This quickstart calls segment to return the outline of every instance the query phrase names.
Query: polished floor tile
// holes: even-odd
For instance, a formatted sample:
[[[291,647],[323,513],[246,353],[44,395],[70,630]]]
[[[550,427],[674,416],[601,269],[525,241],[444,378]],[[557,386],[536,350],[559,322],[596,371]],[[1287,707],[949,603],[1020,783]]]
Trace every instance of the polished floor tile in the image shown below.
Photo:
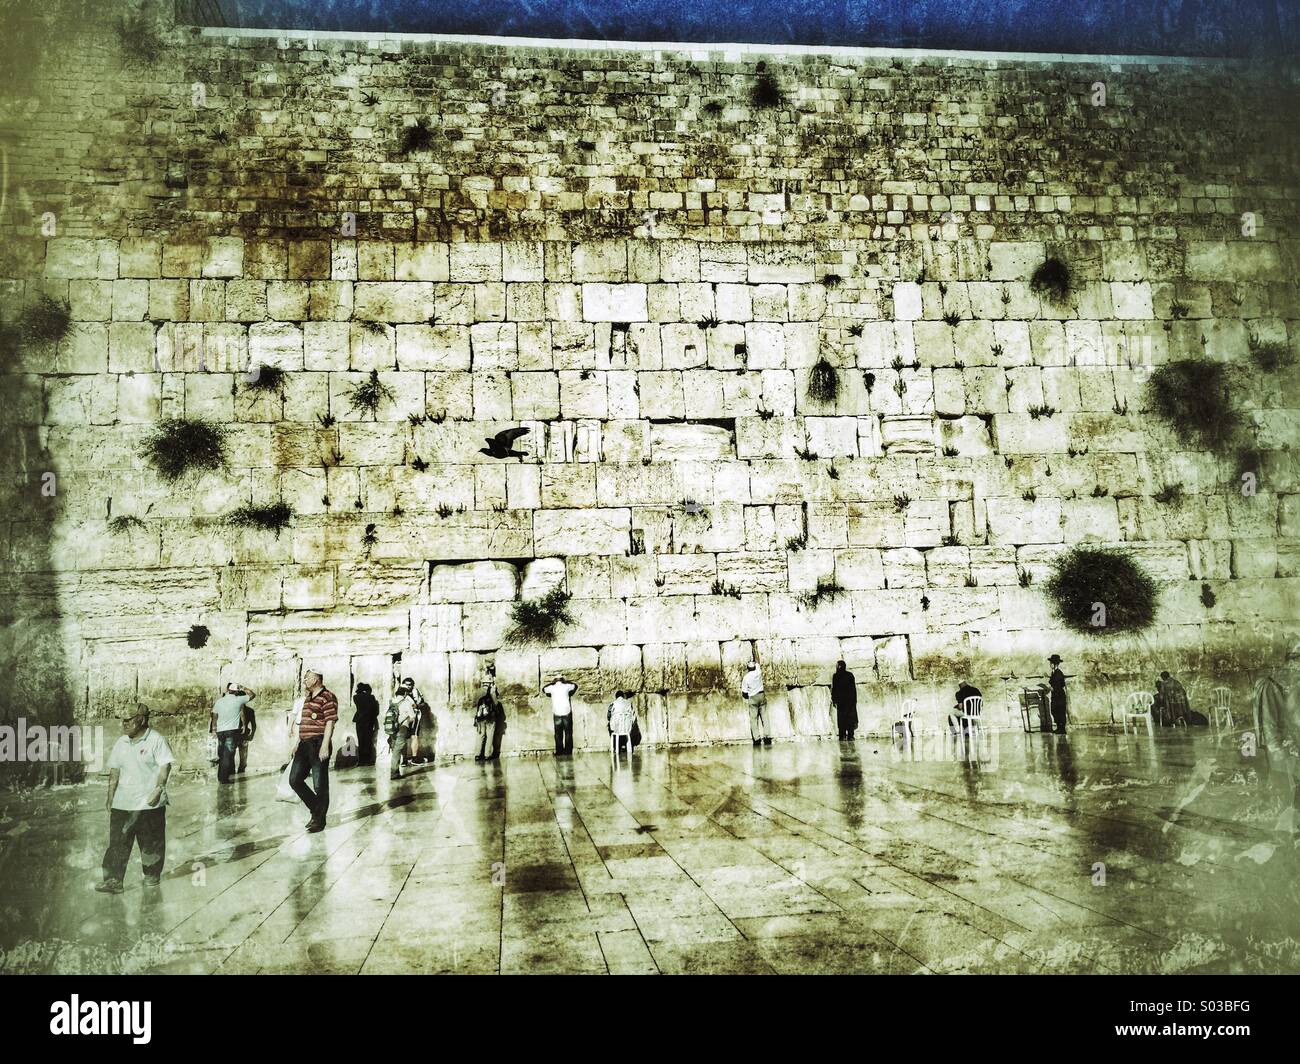
[[[0,972],[300,973],[765,973],[1300,972],[1300,867],[1287,796],[1261,781],[1230,735],[1158,732],[1153,738],[1081,730],[1069,736],[992,735],[976,763],[874,741],[643,750],[616,769],[602,754],[430,766],[394,783],[366,768],[334,773],[329,827],[309,836],[300,805],[274,801],[274,776],[247,777],[223,789],[197,774],[175,780],[168,817],[168,857],[161,887],[144,887],[134,858],[121,897],[93,893],[106,830],[102,783],[0,798]]]

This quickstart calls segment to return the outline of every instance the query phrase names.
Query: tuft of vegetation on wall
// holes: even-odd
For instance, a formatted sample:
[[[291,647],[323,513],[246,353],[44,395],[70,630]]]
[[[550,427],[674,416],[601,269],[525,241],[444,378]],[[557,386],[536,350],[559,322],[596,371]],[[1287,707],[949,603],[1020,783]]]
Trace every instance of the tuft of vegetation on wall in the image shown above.
[[[192,472],[217,471],[226,465],[225,450],[229,429],[214,422],[196,418],[170,418],[159,422],[146,437],[141,447],[141,455],[166,481],[175,481]]]
[[[506,633],[505,642],[509,645],[553,644],[561,628],[572,623],[573,619],[569,607],[571,596],[557,585],[539,599],[531,601],[520,600],[512,606],[511,614],[512,626]]]
[[[1141,631],[1153,624],[1157,606],[1157,589],[1154,581],[1129,553],[1119,550],[1079,545],[1059,557],[1044,588],[1057,614],[1066,626],[1076,631],[1096,635]]]
[[[1060,259],[1054,256],[1050,256],[1037,267],[1031,277],[1031,289],[1054,303],[1061,304],[1067,302],[1072,286],[1071,274],[1067,265]]]
[[[1240,429],[1240,417],[1232,404],[1225,365],[1203,360],[1184,360],[1165,364],[1154,370],[1148,382],[1148,401],[1153,412],[1169,424],[1180,442],[1220,453],[1230,449]]]
[[[245,505],[232,512],[225,519],[231,526],[250,528],[274,532],[278,538],[281,532],[290,525],[294,516],[294,509],[287,503],[280,501],[275,503],[262,505]]]

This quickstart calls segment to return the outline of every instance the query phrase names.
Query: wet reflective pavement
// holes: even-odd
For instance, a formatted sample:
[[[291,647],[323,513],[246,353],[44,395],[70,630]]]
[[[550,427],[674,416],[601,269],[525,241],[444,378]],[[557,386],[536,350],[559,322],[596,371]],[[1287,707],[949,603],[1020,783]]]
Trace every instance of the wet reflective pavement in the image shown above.
[[[275,775],[241,778],[231,786],[182,775],[171,787],[167,861],[161,888],[144,887],[136,852],[121,897],[94,894],[107,824],[102,783],[0,799],[0,970],[8,972],[346,973],[697,972],[1300,972],[1300,867],[1281,790],[1264,790],[1234,737],[1198,729],[1135,737],[1080,730],[1066,737],[1004,733],[986,737],[974,762],[957,758],[938,735],[905,748],[871,740],[644,750],[615,770],[606,754],[427,766],[392,784],[383,770],[356,768],[333,773],[329,827],[309,836],[301,805],[274,801]]]

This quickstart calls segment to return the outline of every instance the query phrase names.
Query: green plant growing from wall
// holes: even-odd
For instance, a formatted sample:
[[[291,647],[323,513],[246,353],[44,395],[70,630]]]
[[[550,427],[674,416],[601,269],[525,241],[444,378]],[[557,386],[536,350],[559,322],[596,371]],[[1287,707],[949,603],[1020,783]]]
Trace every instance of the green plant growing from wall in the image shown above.
[[[901,513],[907,510],[912,501],[910,495],[903,493],[894,495],[893,500],[895,511]]]
[[[1153,371],[1148,382],[1148,397],[1151,408],[1156,415],[1169,424],[1180,441],[1218,453],[1227,450],[1236,438],[1240,425],[1240,418],[1231,401],[1225,367],[1220,363],[1201,360],[1184,360],[1161,365]]]
[[[1153,494],[1153,499],[1157,502],[1163,504],[1175,504],[1181,501],[1184,495],[1184,488],[1181,482],[1171,482],[1165,484]]]
[[[1071,275],[1067,265],[1060,259],[1051,255],[1033,271],[1029,285],[1033,291],[1045,297],[1050,301],[1059,304],[1067,303],[1072,283]]]
[[[715,579],[712,584],[711,593],[716,596],[724,596],[736,598],[741,598],[741,592],[732,584],[726,583],[719,579]]]
[[[1033,420],[1045,417],[1051,418],[1056,412],[1055,408],[1047,404],[1036,404],[1028,406],[1027,411]]]
[[[67,304],[56,300],[47,295],[26,307],[20,317],[18,326],[20,338],[25,345],[44,347],[55,346],[67,336],[71,329],[71,312]]]
[[[161,421],[149,432],[141,446],[141,455],[166,481],[176,481],[188,473],[218,470],[225,467],[225,446],[229,431],[226,427],[203,419],[172,418]]]
[[[1099,634],[1142,631],[1154,622],[1157,604],[1156,583],[1128,553],[1112,549],[1078,546],[1059,557],[1044,588],[1057,614],[1067,627],[1082,633]]]
[[[833,579],[818,582],[814,590],[801,594],[798,598],[799,605],[803,608],[809,610],[816,610],[825,602],[831,601],[846,593],[845,589]]]
[[[142,530],[146,528],[145,522],[135,515],[121,515],[111,518],[107,523],[108,531],[114,536],[128,535],[136,529]]]
[[[274,532],[277,538],[291,523],[294,516],[294,509],[287,502],[279,501],[274,503],[242,506],[233,511],[225,518],[225,522],[232,526]]]
[[[377,528],[373,522],[366,525],[361,542],[363,549],[368,557],[378,542]]]
[[[287,374],[284,369],[274,366],[254,365],[250,370],[244,381],[247,388],[251,390],[266,393],[280,393],[287,379]]]
[[[1252,345],[1250,349],[1251,359],[1257,368],[1263,372],[1271,374],[1283,368],[1293,365],[1295,361],[1295,356],[1293,351],[1283,343],[1277,342],[1266,342]]]
[[[809,372],[806,391],[809,398],[816,402],[826,404],[835,402],[838,396],[840,387],[839,376],[834,366],[823,355],[814,365]]]
[[[1027,569],[1017,565],[1016,570],[1018,585],[1022,588],[1029,588],[1033,581],[1033,573]]]
[[[960,314],[951,311],[945,313],[943,316],[943,320],[950,326],[956,326],[962,321]]]
[[[815,461],[819,460],[819,455],[814,451],[805,447],[796,447],[794,454],[800,459],[806,461]]]
[[[165,43],[154,22],[145,12],[141,10],[118,19],[115,25],[116,35],[123,58],[128,64],[146,66],[153,65],[161,59],[165,49]]]
[[[372,369],[366,379],[353,387],[347,396],[352,411],[364,413],[375,419],[379,409],[384,403],[392,400],[394,396],[393,390],[381,381],[378,370]]]
[[[521,600],[513,604],[511,611],[512,624],[505,636],[505,642],[510,645],[552,644],[562,628],[573,623],[570,607],[571,596],[557,585],[539,599],[531,601]]]
[[[786,543],[786,550],[796,552],[804,550],[807,546],[808,538],[806,531],[799,535],[787,538]]]
[[[407,156],[415,152],[429,151],[433,145],[434,137],[429,118],[421,116],[412,123],[403,125],[399,138],[399,144],[398,151],[400,155]]]
[[[210,629],[205,625],[196,625],[191,626],[187,634],[187,646],[191,649],[201,649],[206,646],[210,638]]]
[[[784,103],[784,94],[776,78],[766,67],[766,63],[760,63],[758,67],[758,75],[751,91],[751,101],[755,107],[763,109],[777,108]]]

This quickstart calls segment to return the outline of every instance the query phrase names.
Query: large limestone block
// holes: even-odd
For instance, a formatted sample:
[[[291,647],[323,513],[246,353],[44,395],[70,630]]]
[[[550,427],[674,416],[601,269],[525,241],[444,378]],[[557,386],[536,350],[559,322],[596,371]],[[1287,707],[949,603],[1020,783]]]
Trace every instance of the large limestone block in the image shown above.
[[[644,322],[649,320],[646,288],[645,284],[622,284],[588,283],[582,285],[582,303],[584,319],[591,322]]]
[[[410,611],[410,641],[412,648],[419,652],[441,652],[462,650],[467,646],[463,630],[466,619],[461,605],[452,603],[440,603],[435,605],[413,606]]]
[[[655,461],[663,462],[730,459],[734,457],[735,449],[732,432],[719,426],[696,424],[655,424],[651,430],[651,441],[652,455]]]
[[[343,612],[296,611],[284,614],[252,614],[248,621],[248,646],[250,655],[266,654],[274,656],[289,650],[309,661],[318,655],[344,656],[356,653],[394,653],[408,648],[410,637],[410,615],[406,609],[389,609],[369,612],[351,611]]]
[[[630,542],[631,514],[627,508],[603,509],[540,510],[533,515],[533,528],[536,544],[536,553],[540,556],[567,556],[571,554],[627,554]]]
[[[430,602],[437,603],[475,602],[513,600],[516,596],[518,581],[518,571],[512,563],[501,561],[477,561],[460,564],[436,564],[431,569],[429,590]]]
[[[933,419],[928,416],[915,416],[902,415],[884,417],[881,421],[881,443],[886,454],[932,454],[934,450],[934,434]]]
[[[1061,499],[1039,499],[1031,501],[1006,497],[987,500],[987,519],[991,542],[1006,544],[1059,543],[1063,540]]]
[[[787,590],[788,584],[787,555],[785,551],[773,551],[765,552],[747,551],[719,553],[716,557],[717,578],[724,584],[745,593]]]
[[[337,577],[337,595],[339,603],[354,608],[369,608],[420,604],[424,599],[428,573],[425,565],[377,565],[369,563],[339,565]]]
[[[1044,416],[1036,418],[1027,414],[999,413],[993,416],[994,435],[997,450],[1003,454],[1046,453],[1057,454],[1066,452],[1071,447],[1071,430],[1072,420],[1064,415]]]
[[[942,449],[955,449],[960,457],[971,457],[989,455],[993,453],[992,442],[990,438],[988,422],[982,418],[970,416],[953,418],[940,418],[937,423],[939,431],[939,443]]]
[[[563,558],[539,558],[526,564],[519,587],[519,599],[526,601],[534,601],[543,597],[550,591],[557,587],[563,588],[566,582],[567,568]]]
[[[719,578],[714,554],[692,554],[688,555],[656,555],[658,575],[657,583],[661,586],[661,593],[665,595],[696,594],[710,595],[713,583]]]

